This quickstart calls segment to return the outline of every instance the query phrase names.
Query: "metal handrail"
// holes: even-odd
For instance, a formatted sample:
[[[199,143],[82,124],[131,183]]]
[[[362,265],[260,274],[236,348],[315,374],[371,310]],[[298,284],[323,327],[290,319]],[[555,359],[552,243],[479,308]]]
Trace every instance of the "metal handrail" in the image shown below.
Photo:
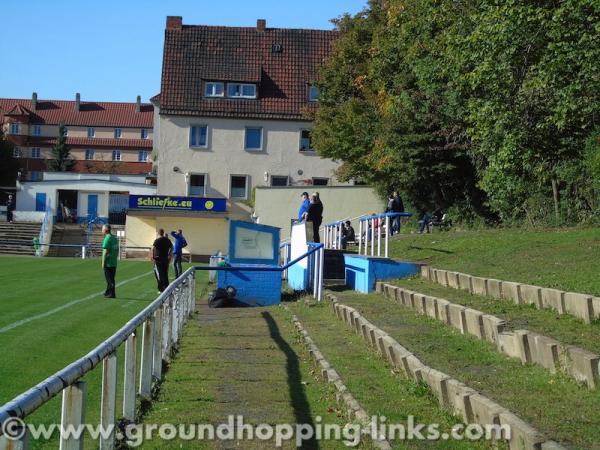
[[[15,417],[23,419],[61,392],[79,380],[116,351],[136,330],[140,326],[154,320],[155,314],[170,303],[171,296],[176,293],[173,307],[169,308],[171,312],[170,323],[177,319],[182,324],[184,320],[191,312],[195,303],[195,272],[194,268],[189,268],[186,272],[166,288],[159,297],[135,316],[109,338],[85,355],[7,403],[0,408],[0,436],[2,436],[5,423]],[[157,345],[163,347],[162,342],[155,343],[156,334],[152,334],[150,348],[155,350]],[[174,317],[173,309],[183,312],[184,316]],[[179,336],[173,336],[172,344],[177,342]],[[156,354],[147,355],[146,358],[156,357]],[[163,324],[155,324],[162,329]],[[158,339],[162,340],[162,334]],[[174,324],[172,329],[176,330]]]
[[[75,400],[71,389],[82,378],[101,363],[116,371],[116,352],[122,344],[126,342],[126,361],[131,361],[135,366],[135,344],[132,349],[128,346],[138,327],[143,326],[143,336],[140,383],[140,395],[145,398],[150,398],[152,378],[162,378],[162,359],[168,359],[172,344],[177,343],[185,320],[195,308],[195,270],[266,271],[284,271],[301,260],[319,252],[314,271],[315,281],[314,288],[315,296],[320,299],[322,295],[323,244],[312,244],[306,253],[282,266],[272,267],[243,266],[225,267],[198,266],[189,268],[162,292],[159,297],[137,314],[114,334],[88,353],[0,407],[0,438],[6,430],[5,425],[15,418],[23,419],[63,391],[63,426],[67,426],[72,417],[64,414],[64,404],[71,405]],[[105,417],[101,412],[102,425],[115,425],[114,402],[110,410],[114,416]],[[115,380],[103,378],[102,389],[114,392],[116,388]],[[126,388],[134,389],[136,368],[126,384]],[[124,406],[136,400],[130,396],[123,400]],[[79,399],[81,408],[84,400]],[[133,357],[127,355],[133,351]],[[168,331],[163,335],[164,328]],[[113,403],[116,398],[113,394]]]

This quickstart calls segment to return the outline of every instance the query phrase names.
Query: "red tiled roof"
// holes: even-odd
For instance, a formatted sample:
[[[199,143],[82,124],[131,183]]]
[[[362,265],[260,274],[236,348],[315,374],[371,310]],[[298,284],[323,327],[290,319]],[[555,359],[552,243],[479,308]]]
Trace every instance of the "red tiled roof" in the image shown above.
[[[16,104],[4,115],[10,116],[14,116],[29,115],[30,111],[22,105],[20,104]]]
[[[134,148],[135,149],[151,149],[153,145],[153,141],[150,139],[129,139],[97,138],[75,137],[67,137],[66,144],[72,147],[86,148],[105,147],[116,149]],[[57,141],[57,137],[38,137],[30,136],[27,141],[27,145],[45,147],[50,147],[55,145]]]
[[[97,173],[128,174],[148,174],[152,169],[152,163],[138,162],[108,162],[96,161],[76,160],[73,170],[74,172],[85,173]]]
[[[180,29],[166,29],[160,98],[161,114],[177,114],[226,117],[246,117],[280,119],[301,119],[305,117],[305,112],[316,107],[315,103],[308,102],[309,85],[317,79],[319,69],[329,55],[338,32],[323,30],[289,29],[266,28],[263,32],[253,28],[202,26],[184,26]],[[259,83],[259,98],[254,100],[243,99],[207,98],[203,97],[203,84],[205,80],[224,81],[253,82]],[[273,44],[280,44],[282,51],[278,53],[272,51]]]
[[[153,128],[153,106],[145,103],[141,104],[140,112],[136,112],[136,103],[98,102],[81,102],[79,113],[75,107],[75,101],[55,100],[38,100],[34,111],[31,99],[18,99],[0,98],[0,118],[16,108],[24,108],[30,116],[30,123],[56,125],[62,122],[66,125],[83,126],[93,126],[147,128]]]

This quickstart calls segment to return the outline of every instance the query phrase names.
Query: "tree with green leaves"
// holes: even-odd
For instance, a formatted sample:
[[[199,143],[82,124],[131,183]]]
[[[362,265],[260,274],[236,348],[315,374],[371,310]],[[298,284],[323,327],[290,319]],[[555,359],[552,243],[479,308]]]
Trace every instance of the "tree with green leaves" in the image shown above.
[[[56,145],[52,149],[53,158],[48,163],[50,170],[62,172],[67,171],[71,171],[73,168],[75,163],[70,154],[70,148],[66,144],[66,139],[65,126],[62,122],[59,126],[59,133]]]

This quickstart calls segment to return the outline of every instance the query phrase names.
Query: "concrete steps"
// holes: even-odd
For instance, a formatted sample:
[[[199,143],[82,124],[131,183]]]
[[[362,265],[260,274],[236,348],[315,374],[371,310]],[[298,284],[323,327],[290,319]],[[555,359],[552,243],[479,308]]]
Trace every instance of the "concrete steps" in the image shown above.
[[[37,223],[16,222],[12,223],[1,222],[0,225],[0,254],[27,255],[33,256],[35,253],[32,244],[34,238],[39,236],[41,224]]]
[[[72,257],[78,255],[81,251],[80,245],[81,246],[86,244],[86,236],[85,229],[77,224],[56,224],[54,227],[52,237],[51,244],[72,245],[77,245],[80,247],[51,247],[47,256],[64,257]]]

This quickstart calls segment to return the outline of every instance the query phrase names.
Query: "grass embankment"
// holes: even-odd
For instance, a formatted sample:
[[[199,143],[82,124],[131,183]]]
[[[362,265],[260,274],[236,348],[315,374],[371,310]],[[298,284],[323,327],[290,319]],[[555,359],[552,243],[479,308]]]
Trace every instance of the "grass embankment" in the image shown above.
[[[158,296],[150,262],[121,261],[118,265],[116,283],[128,282],[117,287],[117,299],[105,299],[102,294],[105,288],[104,276],[99,260],[83,260],[70,258],[1,257],[0,259],[0,273],[4,274],[3,281],[3,290],[0,296],[0,345],[2,356],[0,367],[0,405],[5,403],[84,355],[109,337]],[[87,423],[98,423],[100,407],[102,367],[97,367],[83,379],[87,382],[86,419]],[[61,399],[60,394],[26,419],[31,424],[60,423]],[[121,413],[123,370],[123,346],[118,355],[117,415]],[[57,448],[57,439],[46,442],[32,442],[33,448]],[[206,274],[200,272],[197,279],[199,293],[205,289]],[[87,438],[86,447],[92,448],[98,445]],[[138,339],[138,359],[141,353],[141,339]]]
[[[332,387],[320,378],[306,349],[301,343],[288,314],[281,307],[209,310],[205,303],[199,305],[197,317],[186,327],[179,352],[167,373],[158,398],[143,422],[147,424],[217,424],[228,423],[228,415],[242,415],[246,424],[318,424],[317,417],[321,417],[321,424],[346,424],[345,413],[338,409]],[[248,449],[274,448],[274,442],[254,440],[220,442],[153,439],[144,443],[143,449],[215,448],[234,447]],[[309,441],[303,443],[302,448],[342,449],[347,447],[340,441]],[[282,448],[296,448],[292,441]],[[371,448],[369,444],[360,448]]]
[[[406,424],[409,416],[414,416],[415,423],[439,424],[442,431],[449,431],[453,424],[461,423],[460,418],[455,418],[441,408],[437,400],[426,386],[416,383],[397,374],[381,359],[369,349],[361,338],[348,329],[346,325],[336,319],[328,303],[308,307],[300,302],[289,305],[291,310],[295,313],[324,355],[340,375],[346,385],[369,415],[385,416],[388,424]],[[401,442],[396,440],[394,448],[423,449],[477,449],[492,448],[491,444],[482,442],[441,441],[424,441],[413,440]]]
[[[584,228],[563,228],[561,229],[537,230],[506,229],[457,232],[436,232],[432,234],[422,234],[402,235],[390,242],[390,255],[393,257],[425,262],[434,267],[459,271],[475,275],[562,289],[570,291],[600,295],[600,233],[600,229]]]
[[[553,439],[574,447],[588,449],[600,448],[600,416],[598,412],[600,404],[600,390],[591,390],[577,385],[571,380],[560,374],[552,375],[543,368],[531,365],[522,366],[519,361],[499,354],[491,344],[460,334],[452,328],[432,319],[419,315],[411,310],[394,305],[379,295],[366,295],[348,292],[338,293],[339,299],[356,308],[370,321],[388,333],[426,364],[450,375],[488,396],[504,407],[510,410]]]
[[[502,300],[476,295],[472,295],[464,291],[445,287],[431,282],[422,278],[411,278],[413,279],[392,280],[390,283],[413,291],[447,300],[453,303],[463,305],[506,320],[509,329],[525,329],[554,338],[563,343],[577,346],[592,352],[600,353],[600,322],[596,321],[589,325],[585,324],[579,319],[567,314],[561,315],[549,309],[538,309],[531,305],[518,305],[509,300]]]

